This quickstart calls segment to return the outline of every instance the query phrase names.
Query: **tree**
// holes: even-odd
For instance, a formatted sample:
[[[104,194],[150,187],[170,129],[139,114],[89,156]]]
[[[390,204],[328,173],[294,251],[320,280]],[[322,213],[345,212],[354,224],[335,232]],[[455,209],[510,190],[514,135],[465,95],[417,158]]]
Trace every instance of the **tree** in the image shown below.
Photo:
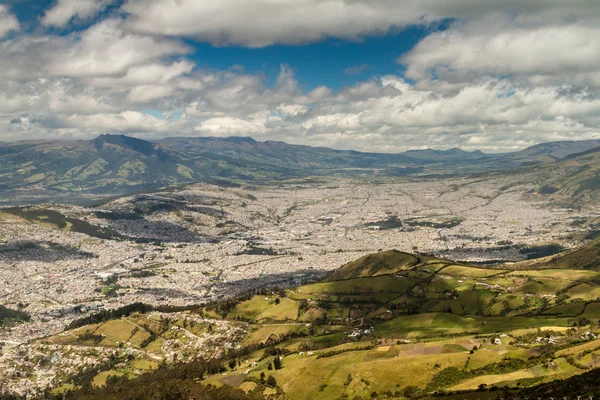
[[[282,367],[282,362],[280,358],[281,357],[276,356],[273,361],[274,368],[277,370],[281,369]]]
[[[260,377],[260,382],[263,383],[265,382],[265,378],[266,376],[264,372],[265,371],[261,372]]]
[[[280,300],[281,299],[277,298],[275,300],[275,305],[279,305],[280,304]]]
[[[277,384],[276,380],[273,376],[269,375],[269,377],[267,379],[267,385],[271,387],[275,387]]]

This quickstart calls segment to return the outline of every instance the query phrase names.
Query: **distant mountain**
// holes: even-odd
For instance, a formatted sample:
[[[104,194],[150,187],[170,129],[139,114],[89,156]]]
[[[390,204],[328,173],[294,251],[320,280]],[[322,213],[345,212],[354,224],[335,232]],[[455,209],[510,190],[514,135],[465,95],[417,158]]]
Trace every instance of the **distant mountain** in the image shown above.
[[[20,142],[0,145],[0,189],[6,190],[31,191],[75,192],[82,191],[94,193],[110,193],[115,191],[132,190],[152,184],[166,184],[184,181],[190,181],[201,177],[180,162],[180,154],[162,145],[124,136],[103,135],[91,141],[38,141]]]
[[[453,148],[448,150],[436,150],[432,149],[418,150],[412,150],[402,153],[404,155],[416,159],[421,160],[442,161],[440,160],[449,161],[463,161],[482,160],[486,158],[491,159],[495,157],[493,156],[487,155],[479,150],[471,152],[465,151],[459,148]]]
[[[225,138],[171,138],[163,139],[160,143],[191,155],[225,160],[234,163],[239,163],[243,160],[245,166],[249,163],[256,164],[262,167],[274,166],[291,170],[311,168],[322,170],[329,170],[341,168],[378,168],[424,165],[448,162],[460,162],[487,157],[481,152],[467,152],[459,149],[441,150],[418,150],[395,154],[335,150],[328,148],[289,144],[279,141],[271,141],[259,142],[249,138],[235,137]]]
[[[557,162],[541,169],[537,172],[539,176],[539,188],[535,195],[553,202],[567,206],[574,207],[592,206],[593,207],[600,205],[600,147],[596,147],[580,153],[572,154]]]
[[[0,191],[3,195],[0,202],[45,201],[49,200],[72,201],[82,197],[106,197],[180,183],[211,180],[224,180],[259,181],[311,176],[409,176],[433,174],[476,173],[530,164],[542,164],[583,151],[590,151],[600,143],[595,141],[546,143],[515,153],[490,155],[477,151],[469,152],[456,148],[445,150],[414,150],[396,154],[358,152],[289,144],[278,141],[259,141],[245,137],[213,138],[169,138],[153,142],[121,135],[105,135],[89,141],[26,141],[11,143],[0,143]]]
[[[561,141],[538,144],[516,152],[497,156],[507,162],[512,162],[524,164],[532,164],[551,163],[569,156],[586,151],[595,147],[600,146],[600,140],[585,140],[583,141]]]

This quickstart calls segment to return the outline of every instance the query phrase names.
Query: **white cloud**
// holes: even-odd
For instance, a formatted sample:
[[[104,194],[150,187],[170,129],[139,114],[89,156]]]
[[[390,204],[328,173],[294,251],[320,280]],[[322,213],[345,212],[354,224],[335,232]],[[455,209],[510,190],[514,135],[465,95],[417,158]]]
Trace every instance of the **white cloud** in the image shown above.
[[[189,47],[176,40],[163,39],[126,32],[122,27],[122,22],[118,19],[107,19],[82,32],[76,32],[66,36],[42,36],[24,35],[0,42],[0,78],[17,79],[45,78],[54,76],[91,78],[98,77],[118,77],[128,73],[140,76],[151,71],[152,65],[167,57],[182,56],[192,51]],[[163,74],[159,79],[166,79],[173,74],[177,75],[189,71],[191,62],[171,63],[171,69],[157,72]],[[129,70],[140,65],[140,70]],[[154,78],[158,73],[154,71]]]
[[[0,39],[4,37],[12,31],[17,31],[20,27],[19,21],[17,19],[9,10],[8,6],[0,4]]]
[[[213,136],[245,136],[264,133],[268,130],[261,119],[245,120],[240,118],[230,117],[216,117],[204,121],[197,126],[196,130],[206,135]]]
[[[134,87],[139,85],[160,84],[165,84],[180,76],[190,73],[194,67],[193,63],[185,60],[169,64],[151,63],[134,66],[128,69],[123,76],[94,78],[91,82],[92,85],[98,87]]]
[[[421,80],[435,79],[452,83],[459,82],[469,82],[487,76],[499,76],[524,77],[540,83],[564,82],[566,78],[570,83],[600,85],[600,25],[598,20],[581,20],[569,23],[542,25],[535,23],[524,23],[518,19],[496,16],[472,20],[467,23],[457,23],[451,29],[431,34],[424,39],[409,53],[399,58],[399,62],[407,65],[406,76],[412,79]]]
[[[101,22],[87,30],[80,35],[74,35],[75,44],[66,48],[64,53],[57,56],[49,67],[49,72],[54,75],[83,76],[81,77],[108,76],[126,73],[130,67],[143,64],[170,55],[181,55],[191,52],[188,47],[175,41],[154,38],[147,36],[130,34],[122,29],[120,19],[110,19]]]
[[[46,11],[45,16],[41,19],[41,23],[46,26],[51,26],[64,27],[74,18],[82,20],[88,19],[95,16],[108,5],[114,1],[112,0],[59,0],[53,7]]]
[[[123,19],[111,16],[86,29],[66,35],[43,35],[40,30],[0,40],[0,140],[41,137],[52,138],[89,138],[101,133],[117,131],[142,137],[201,135],[246,135],[295,143],[359,150],[396,152],[412,148],[459,146],[470,150],[501,151],[515,150],[541,141],[600,138],[600,46],[597,2],[571,1],[567,18],[561,2],[551,0],[509,1],[441,0],[373,1],[311,0],[225,0],[217,2],[182,0],[129,0],[123,8],[131,14]],[[329,37],[353,38],[370,33],[382,32],[407,23],[425,23],[447,17],[459,18],[445,32],[431,31],[414,49],[399,60],[406,65],[407,80],[393,75],[372,78],[335,91],[324,85],[306,90],[296,79],[292,68],[283,64],[274,83],[261,73],[248,73],[238,66],[225,70],[203,70],[187,57],[191,49],[177,38],[165,38],[162,34],[191,36],[221,44],[260,46],[276,43],[301,43]],[[85,11],[67,13],[57,24],[88,17]],[[47,13],[67,2],[61,0]],[[515,12],[491,14],[501,9]]]
[[[296,116],[304,114],[309,110],[306,106],[299,104],[282,104],[276,108],[277,111],[287,116]]]
[[[530,15],[542,13],[556,13],[591,16],[600,14],[596,0],[572,0],[568,2],[553,0],[503,1],[489,0],[311,0],[142,0],[128,0],[121,9],[129,14],[128,27],[136,31],[163,35],[192,37],[218,45],[240,45],[252,47],[262,47],[277,43],[296,44],[318,41],[328,37],[354,39],[366,35],[384,33],[394,28],[452,18],[474,17],[497,11]]]
[[[132,89],[126,98],[132,103],[137,104],[142,104],[151,102],[151,101],[167,97],[173,93],[173,88],[168,86],[159,86],[146,85],[142,86],[137,86]]]

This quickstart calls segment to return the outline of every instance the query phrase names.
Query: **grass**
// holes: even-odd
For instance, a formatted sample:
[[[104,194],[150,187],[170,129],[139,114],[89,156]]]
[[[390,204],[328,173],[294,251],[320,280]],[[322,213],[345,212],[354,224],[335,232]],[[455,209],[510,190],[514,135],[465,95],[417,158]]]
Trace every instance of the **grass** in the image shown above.
[[[279,304],[274,304],[261,312],[255,316],[255,320],[260,321],[266,320],[283,321],[295,321],[298,317],[299,302],[287,298],[280,299]]]
[[[600,339],[596,339],[598,340],[593,340],[580,345],[575,346],[565,349],[561,350],[556,353],[558,356],[573,355],[579,354],[583,352],[588,350],[592,350],[600,347]]]
[[[60,394],[64,394],[69,391],[72,391],[76,389],[76,387],[75,385],[71,383],[67,383],[67,384],[62,385],[52,390],[52,394],[58,395]]]
[[[297,355],[285,357],[283,369],[272,373],[290,399],[305,399],[340,398],[344,393],[359,397],[368,398],[373,391],[381,392],[388,391],[394,392],[400,388],[410,385],[425,387],[433,375],[439,370],[449,366],[463,366],[469,353],[455,353],[405,356],[400,360],[386,354],[397,351],[398,346],[393,346],[385,352],[378,352],[378,349],[361,351],[346,352],[335,356],[319,359]],[[348,385],[344,385],[349,375],[352,379]],[[260,374],[259,370],[252,374]],[[321,392],[320,387],[325,387]],[[490,357],[492,361],[496,358]]]
[[[595,300],[600,298],[600,287],[590,284],[586,283],[582,283],[569,289],[566,294],[573,299],[581,299],[585,301]]]
[[[243,344],[246,345],[254,343],[263,343],[267,341],[271,336],[279,337],[281,335],[285,335],[290,334],[294,332],[307,331],[307,328],[303,325],[298,326],[286,325],[271,325],[267,326],[262,326],[256,331],[250,334],[250,336],[245,340]]]
[[[333,281],[361,277],[366,277],[387,274],[392,274],[398,271],[409,269],[420,263],[421,259],[414,255],[393,250],[367,255],[342,267],[330,274],[328,280]]]
[[[503,374],[491,375],[484,375],[469,379],[459,384],[449,388],[451,390],[473,390],[478,388],[482,384],[490,386],[494,384],[504,383],[507,384],[518,381],[523,379],[560,374],[562,377],[572,375],[582,371],[568,364],[565,359],[564,358],[555,360],[557,370],[543,366],[538,366],[526,369]]]
[[[544,311],[543,314],[546,315],[554,315],[566,317],[571,317],[579,315],[583,312],[585,305],[584,303],[571,303],[573,304],[568,304],[556,306]]]
[[[113,370],[109,371],[103,371],[98,374],[93,378],[92,385],[98,387],[105,386],[107,378],[111,376],[121,376],[125,375],[121,372]]]
[[[312,322],[320,320],[327,316],[327,317],[332,318],[343,318],[336,312],[331,313],[324,309],[320,308],[311,308],[305,312],[302,316],[298,318],[298,321],[305,322]]]
[[[256,383],[246,381],[243,372],[250,368],[250,379],[259,377],[261,372],[274,376],[290,400],[353,397],[371,398],[371,392],[397,391],[411,384],[425,389],[435,374],[450,366],[471,370],[499,362],[505,358],[527,360],[539,354],[541,345],[534,343],[537,329],[561,332],[571,336],[559,343],[574,346],[554,353],[558,369],[547,368],[541,365],[517,371],[474,377],[456,385],[451,389],[475,389],[481,384],[523,385],[538,381],[551,380],[582,372],[564,359],[600,347],[600,339],[580,345],[570,341],[580,337],[568,329],[584,315],[592,320],[592,326],[578,328],[598,332],[596,322],[600,317],[600,303],[586,304],[582,301],[557,305],[556,303],[596,298],[598,272],[546,269],[509,272],[456,265],[439,259],[388,252],[361,259],[341,269],[342,280],[321,282],[286,291],[287,297],[254,296],[231,309],[226,319],[250,321],[243,345],[265,343],[271,338],[284,341],[275,346],[291,351],[283,359],[283,370],[266,370],[271,357],[258,361],[258,366],[251,367],[251,363],[260,359],[266,350],[258,350],[244,357],[243,366],[226,374],[208,377],[204,382],[217,385],[230,384],[251,391]],[[143,329],[136,330],[135,323],[158,330],[160,321],[151,315],[137,315],[74,331],[51,339],[67,345],[85,332],[107,335],[101,345],[113,346],[118,342],[130,341],[136,347],[149,335]],[[161,344],[187,341],[181,330],[168,329],[144,350],[162,356]],[[157,367],[150,356],[132,361],[119,372],[144,371]],[[374,325],[374,336],[363,336],[360,342],[352,342],[348,335],[360,322],[361,330]],[[502,333],[511,334],[502,338],[502,345],[490,345],[490,339]],[[206,324],[187,328],[200,336],[206,333]],[[94,384],[101,385],[114,370],[95,377]],[[307,335],[285,340],[285,336],[300,332]],[[299,305],[305,300],[306,311],[299,317]],[[305,323],[312,323],[316,334],[310,335]],[[182,327],[184,322],[181,318],[169,324]],[[583,364],[591,363],[591,355],[577,362]],[[411,344],[398,344],[400,338],[412,340]],[[309,345],[314,353],[309,356],[303,345]],[[552,345],[544,345],[552,353]],[[328,322],[320,322],[325,316]],[[534,337],[518,337],[530,334]]]
[[[142,359],[136,359],[134,360],[133,360],[129,363],[130,367],[134,369],[145,370],[150,370],[154,369],[158,366],[158,362]]]
[[[487,290],[474,290],[466,291],[461,292],[458,298],[449,302],[449,305],[453,313],[463,315],[481,315],[486,307],[487,308],[490,303],[495,296],[495,294]]]
[[[411,338],[444,334],[452,334],[464,332],[476,329],[480,324],[476,319],[468,317],[462,317],[454,314],[438,313],[427,313],[410,316],[401,316],[382,324],[376,328],[377,335],[390,335],[405,336]]]
[[[343,295],[367,295],[375,293],[391,293],[404,294],[408,288],[417,283],[414,280],[400,277],[388,276],[380,276],[371,278],[357,278],[332,282],[326,282],[309,285],[298,288],[292,297],[301,298],[312,298],[324,295],[338,294]]]
[[[600,273],[595,271],[560,269],[548,269],[544,270],[538,270],[516,271],[508,275],[524,275],[532,277],[547,278],[561,280],[586,282],[591,281],[598,281],[600,278]]]
[[[464,266],[455,265],[451,265],[438,271],[439,274],[448,275],[456,277],[463,277],[476,278],[487,277],[500,274],[506,272],[505,270],[496,270],[476,268]]]
[[[132,332],[136,326],[129,321],[125,319],[120,319],[116,320],[109,321],[102,325],[97,329],[96,328],[95,334],[102,334],[107,336],[103,341],[104,343],[108,342],[113,345],[117,342],[124,342],[128,340],[132,336]]]
[[[250,300],[244,301],[237,305],[231,310],[227,316],[227,318],[231,319],[235,319],[239,317],[248,320],[254,320],[258,315],[266,310],[271,306],[275,305],[275,298],[267,298],[263,296],[253,296]]]
[[[534,280],[533,279],[528,281],[516,289],[515,293],[526,294],[544,295],[543,294],[553,295],[562,290],[567,288],[567,287],[571,286],[572,282],[567,280],[560,280],[548,278],[538,278]]]
[[[584,311],[583,316],[590,319],[600,319],[600,303],[589,303],[591,304],[587,304]]]

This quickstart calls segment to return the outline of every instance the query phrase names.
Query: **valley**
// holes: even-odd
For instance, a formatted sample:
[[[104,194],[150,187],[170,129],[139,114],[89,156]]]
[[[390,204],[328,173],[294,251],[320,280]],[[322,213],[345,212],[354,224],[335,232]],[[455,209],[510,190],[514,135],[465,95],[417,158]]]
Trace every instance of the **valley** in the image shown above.
[[[31,185],[13,181],[0,214],[0,300],[0,368],[4,391],[26,398],[121,399],[120,391],[135,391],[148,380],[179,378],[177,385],[183,397],[205,389],[253,399],[427,398],[438,391],[446,394],[527,390],[562,379],[586,379],[600,356],[600,265],[596,173],[598,153],[591,143],[555,143],[501,156],[428,150],[391,155],[344,153],[332,169],[321,169],[323,160],[343,154],[329,150],[237,139],[167,140],[160,144],[107,134],[90,143],[36,145],[32,151],[74,151],[59,168],[101,155],[107,161],[93,179],[83,166],[62,176],[60,199],[72,195],[73,201],[50,203],[47,177]],[[253,165],[254,176],[206,173],[192,163],[216,153],[225,167]],[[406,174],[391,173],[391,166],[398,162],[419,167]],[[41,197],[27,204],[22,200],[37,190]],[[51,169],[56,180],[58,165],[36,164]],[[74,195],[78,179],[87,185]],[[274,150],[290,152],[287,159]],[[188,170],[187,179],[175,176]]]
[[[0,295],[7,308],[24,310],[31,319],[28,323],[17,323],[0,331],[5,384],[19,393],[38,393],[47,386],[68,389],[73,376],[85,366],[94,369],[94,382],[98,386],[110,375],[133,377],[156,368],[159,363],[226,357],[249,346],[252,350],[231,379],[244,385],[264,371],[264,348],[284,348],[287,371],[320,369],[332,361],[347,363],[359,356],[355,372],[343,370],[312,389],[301,382],[296,383],[312,393],[319,393],[320,385],[327,385],[327,396],[342,393],[338,381],[350,374],[367,381],[374,361],[384,369],[399,359],[429,370],[431,380],[437,370],[465,363],[464,349],[482,345],[494,335],[513,338],[543,328],[566,344],[582,332],[564,333],[574,324],[599,318],[596,254],[585,255],[593,264],[578,272],[565,270],[571,261],[543,266],[536,259],[591,243],[596,211],[567,208],[530,196],[537,186],[537,175],[493,175],[440,179],[413,178],[393,179],[307,178],[235,187],[203,183],[116,199],[97,206],[49,205],[3,208],[0,214],[0,265],[5,284]],[[406,383],[398,377],[371,385],[353,383],[352,392],[395,392]],[[517,354],[520,360],[529,353],[518,346],[500,347],[486,346],[490,364],[505,354]],[[582,370],[562,360],[560,378]],[[300,389],[290,382],[277,390],[294,394]],[[441,358],[448,361],[431,370],[430,360]],[[214,376],[206,381],[218,385],[230,380]],[[120,311],[138,303],[145,306],[128,311],[119,319]],[[238,298],[263,292],[231,308]],[[474,385],[460,381],[451,387],[469,389]],[[113,353],[115,362],[104,366],[101,360]],[[93,322],[97,314],[108,313],[105,321]],[[272,373],[277,380],[289,381],[282,372]],[[433,340],[432,351],[423,343]],[[419,390],[429,387],[424,379]]]

